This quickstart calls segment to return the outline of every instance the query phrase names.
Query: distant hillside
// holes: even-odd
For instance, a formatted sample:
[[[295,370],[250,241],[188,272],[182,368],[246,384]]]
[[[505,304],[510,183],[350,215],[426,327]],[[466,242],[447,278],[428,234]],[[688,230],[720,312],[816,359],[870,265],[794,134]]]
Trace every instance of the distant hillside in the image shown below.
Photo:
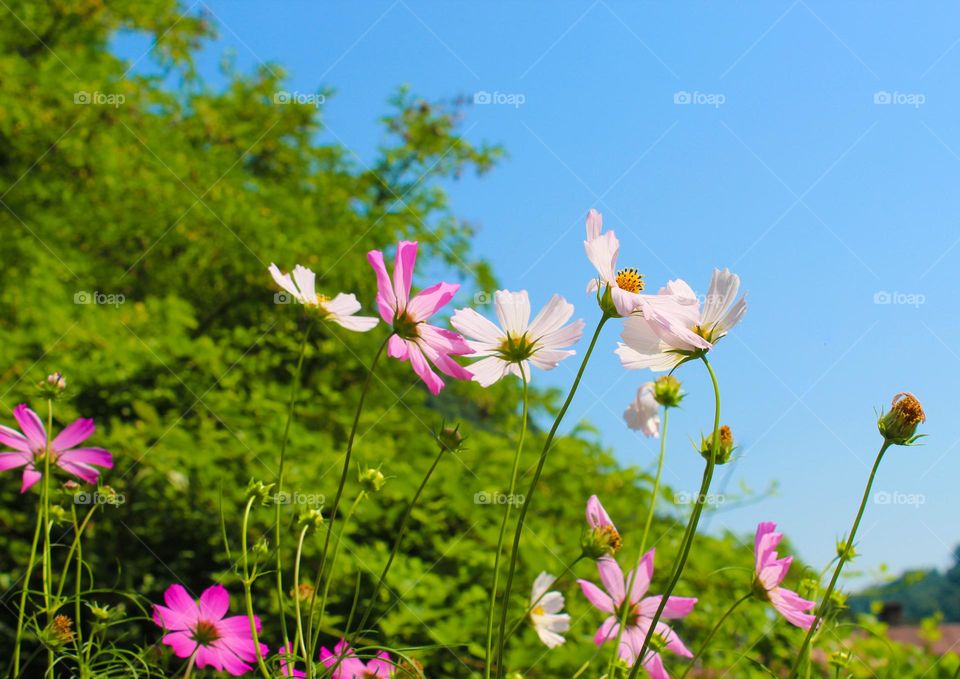
[[[887,604],[899,604],[900,606],[888,606],[888,610],[893,610],[902,615],[902,623],[915,623],[938,612],[942,614],[945,622],[960,622],[960,545],[954,551],[954,564],[943,572],[935,570],[919,571],[909,571],[891,582],[883,585],[869,588],[850,598],[851,609],[856,613],[869,612],[875,602]]]

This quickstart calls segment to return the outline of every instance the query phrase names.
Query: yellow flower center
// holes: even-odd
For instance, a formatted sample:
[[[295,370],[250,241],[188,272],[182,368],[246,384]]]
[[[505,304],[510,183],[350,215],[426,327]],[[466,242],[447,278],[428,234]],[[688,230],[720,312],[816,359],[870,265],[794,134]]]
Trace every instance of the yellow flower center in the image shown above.
[[[643,291],[645,286],[643,274],[639,273],[638,269],[633,267],[629,267],[620,270],[617,274],[615,281],[617,287],[628,292],[637,293]]]
[[[316,302],[321,305],[329,301],[330,301],[331,298],[323,294],[318,293],[316,296]]]
[[[545,614],[545,610],[542,606],[538,605],[531,611],[531,615],[536,616],[541,616]]]

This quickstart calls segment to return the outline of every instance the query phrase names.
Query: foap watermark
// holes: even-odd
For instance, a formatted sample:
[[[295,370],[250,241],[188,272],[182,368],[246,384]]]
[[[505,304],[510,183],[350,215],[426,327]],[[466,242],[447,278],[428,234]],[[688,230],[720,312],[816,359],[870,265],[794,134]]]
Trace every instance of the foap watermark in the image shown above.
[[[290,304],[294,302],[293,296],[287,292],[278,292],[273,295],[274,304]]]
[[[876,505],[889,505],[914,507],[918,509],[926,503],[926,498],[924,494],[916,493],[909,493],[897,491],[879,491],[874,494],[873,500]]]
[[[907,293],[895,291],[877,291],[873,297],[874,304],[879,305],[888,305],[911,306],[918,308],[927,302],[924,294],[920,293]]]
[[[305,93],[297,91],[292,91],[281,90],[274,93],[273,98],[274,104],[281,105],[293,104],[302,105],[309,105],[318,108],[325,103],[325,95],[321,93]]]
[[[126,503],[124,494],[115,492],[104,492],[94,491],[92,492],[79,492],[74,494],[73,501],[75,505],[83,505],[87,506],[94,505],[107,505],[117,507]]]
[[[490,292],[486,291],[479,291],[474,294],[474,304],[477,306],[484,306],[489,304],[493,301],[493,297]]]
[[[678,505],[687,505],[694,504],[699,497],[701,498],[701,504],[712,506],[718,506],[723,505],[726,501],[726,495],[717,493],[706,494],[699,496],[696,493],[680,492],[674,495],[674,503]]]
[[[106,305],[118,307],[125,302],[125,296],[120,293],[106,293],[98,291],[77,291],[74,295],[74,303],[85,305]]]
[[[85,91],[76,91],[73,96],[74,104],[82,105],[112,106],[117,108],[125,103],[125,95],[117,93],[106,93],[98,91],[91,92]]]
[[[673,93],[673,100],[675,105],[692,105],[711,106],[717,109],[724,104],[726,100],[725,94],[719,93],[709,93],[697,91],[688,91],[682,90]]]
[[[524,504],[525,496],[522,494],[491,493],[486,491],[481,491],[474,494],[474,503],[478,505],[511,505],[515,506]]]
[[[289,505],[311,507],[322,507],[325,502],[325,496],[322,494],[283,491],[275,494],[273,498],[275,504],[282,505]]]
[[[925,95],[921,93],[909,93],[905,92],[880,90],[874,93],[872,102],[876,105],[893,105],[912,106],[917,109],[925,103],[926,99]]]
[[[495,91],[491,92],[483,90],[474,93],[472,102],[476,105],[501,105],[512,106],[517,109],[524,104],[526,100],[525,95],[521,93],[510,93]]]

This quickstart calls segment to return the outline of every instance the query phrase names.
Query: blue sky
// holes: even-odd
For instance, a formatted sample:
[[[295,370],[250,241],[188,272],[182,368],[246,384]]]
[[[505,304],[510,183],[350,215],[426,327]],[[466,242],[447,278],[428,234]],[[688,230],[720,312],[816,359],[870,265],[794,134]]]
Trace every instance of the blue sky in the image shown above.
[[[858,538],[861,569],[943,566],[959,537],[954,483],[960,469],[960,419],[950,415],[960,374],[957,272],[960,256],[957,179],[960,175],[960,7],[954,4],[782,2],[724,4],[584,2],[502,3],[419,2],[285,3],[209,1],[192,6],[209,12],[221,36],[203,51],[198,66],[214,84],[223,51],[233,50],[239,70],[250,71],[264,62],[281,64],[289,74],[288,91],[308,94],[331,86],[337,93],[322,106],[326,141],[341,141],[365,161],[375,152],[387,98],[402,82],[427,99],[489,92],[494,103],[470,106],[464,128],[472,139],[503,143],[510,157],[484,179],[468,177],[450,187],[455,212],[480,226],[475,251],[491,260],[505,287],[529,290],[536,307],[556,291],[571,300],[590,326],[598,315],[583,287],[593,271],[583,255],[583,218],[595,206],[621,239],[621,264],[640,267],[652,289],[677,276],[704,292],[713,268],[727,266],[741,275],[751,304],[744,322],[711,355],[723,388],[724,414],[742,448],[740,461],[722,470],[717,484],[734,493],[742,482],[758,492],[779,481],[777,495],[740,508],[731,503],[711,517],[709,529],[751,532],[759,520],[777,521],[803,557],[819,567],[832,556],[835,541],[848,529],[879,442],[874,413],[901,389],[917,393],[929,414],[927,446],[892,449],[882,467]],[[625,428],[621,412],[649,373],[623,371],[613,353],[619,329],[608,327],[567,420],[589,419],[624,463],[651,466],[656,447]],[[711,425],[712,394],[702,368],[691,364],[679,373],[691,395],[672,421],[665,481],[682,493],[696,490],[702,463],[688,443]],[[139,36],[118,38],[116,51],[135,60],[151,46]],[[537,381],[566,387],[576,366],[571,362]]]

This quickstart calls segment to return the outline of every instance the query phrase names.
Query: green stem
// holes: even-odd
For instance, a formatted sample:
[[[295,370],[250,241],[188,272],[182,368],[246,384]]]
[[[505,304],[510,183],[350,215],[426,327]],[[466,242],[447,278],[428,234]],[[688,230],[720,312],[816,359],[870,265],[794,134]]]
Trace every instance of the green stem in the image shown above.
[[[304,331],[300,347],[298,360],[290,392],[288,407],[287,418],[280,447],[276,491],[278,496],[282,496],[283,488],[285,454],[293,418],[297,392],[300,382],[307,343],[313,325],[312,321]],[[284,611],[286,598],[284,594],[283,579],[281,541],[282,537],[281,516],[281,502],[275,502],[275,514],[274,531],[276,562],[275,575],[278,604],[280,612],[279,616],[284,649],[288,647],[289,642]]]
[[[660,435],[660,449],[656,474],[653,488],[651,501],[640,543],[640,548],[637,563],[643,558],[658,498],[666,450],[666,442],[669,408],[665,407]],[[632,607],[626,606],[622,610],[621,618],[607,670],[608,677],[613,677],[617,660],[619,656],[618,650]],[[637,575],[638,567],[632,569],[626,588],[626,593],[632,591],[634,581]]]
[[[256,576],[251,574],[249,567],[249,556],[247,546],[247,535],[250,512],[256,497],[250,497],[245,507],[242,524],[241,544],[242,554],[243,584],[246,610],[258,665],[264,679],[271,679],[270,673],[266,666],[260,647],[259,635],[257,630],[256,619],[253,609],[252,592],[252,585]]]
[[[33,569],[36,564],[37,550],[43,522],[43,497],[41,496],[37,509],[37,516],[36,525],[26,572],[23,578],[23,584],[21,593],[13,659],[14,670],[13,677],[19,677],[21,644],[24,626],[27,596],[29,591],[29,584]]]
[[[307,667],[307,676],[311,676],[311,664],[309,655],[307,653],[303,629],[300,601],[300,569],[303,547],[306,535],[309,529],[309,524],[305,524],[302,528],[299,536],[294,565],[294,602],[296,625],[296,638],[293,647],[285,647],[285,651],[291,654],[290,663],[294,662],[292,656],[298,645],[305,660]]]
[[[720,426],[721,400],[719,387],[716,376],[706,356],[702,353],[699,357],[703,362],[711,378],[715,399],[715,413],[710,455],[705,467],[700,489],[694,503],[693,510],[681,543],[681,550],[670,580],[655,614],[651,620],[648,631],[629,674],[629,679],[635,679],[639,672],[648,647],[669,599],[681,577],[693,543],[715,469],[720,440],[719,432]]]
[[[521,506],[512,544],[511,558],[509,567],[500,620],[500,635],[497,652],[497,678],[499,679],[504,675],[503,657],[510,597],[516,570],[520,543],[525,520],[552,444],[557,431],[572,401],[604,325],[612,316],[604,312],[595,330],[590,343],[566,398],[547,436],[542,450],[528,491]]]
[[[44,458],[44,470],[42,480],[42,489],[44,522],[43,561],[42,565],[43,587],[43,593],[48,627],[51,625],[54,613],[52,603],[52,554],[50,542],[51,527],[50,516],[50,461],[52,454],[52,424],[53,412],[52,399],[48,399],[47,436],[47,440]],[[52,669],[54,662],[54,654],[51,647],[48,651],[48,667]]]
[[[82,625],[81,615],[82,611],[81,601],[83,566],[83,562],[82,547],[79,538],[81,531],[77,521],[76,507],[74,503],[71,508],[74,531],[76,538],[75,542],[77,549],[76,554],[77,554],[75,578],[75,609],[74,613],[75,621],[75,639],[77,651],[77,659],[80,666],[81,677],[87,677],[87,670],[83,662],[83,648]],[[62,578],[59,587],[62,588],[63,584]]]
[[[196,653],[192,653],[190,657],[184,674],[183,679],[190,679],[195,662],[196,658]]]
[[[329,548],[330,540],[346,481],[354,442],[365,400],[368,393],[377,364],[392,335],[389,335],[380,345],[369,369],[362,388],[348,439],[343,466],[337,490],[327,526],[327,531],[319,563],[316,581],[320,582],[323,574]],[[307,636],[312,638],[313,611],[316,598],[316,590],[312,594],[309,610]],[[311,655],[315,652],[316,648],[310,648]]]
[[[748,592],[732,604],[711,629],[703,643],[690,662],[680,679],[684,679],[694,667],[698,659],[702,657],[711,642],[728,617],[743,603],[753,596],[753,592]]]
[[[369,599],[369,604],[360,623],[357,628],[358,632],[364,629],[375,606],[378,596],[393,563],[399,551],[411,515],[431,477],[447,450],[443,444],[439,444],[440,449],[407,507],[400,523],[392,549],[384,568],[379,577],[376,585]],[[350,639],[349,625],[345,632],[345,638]]]
[[[320,606],[318,626],[322,625],[327,605],[330,586],[333,580],[338,557],[344,534],[346,533],[349,522],[360,502],[365,498],[367,494],[365,490],[361,490],[347,511],[341,524],[340,530],[335,541],[329,567],[327,571]]]
[[[493,582],[488,609],[487,624],[487,634],[485,652],[485,679],[490,679],[491,674],[494,621],[497,593],[499,588],[500,563],[502,554],[503,544],[515,494],[519,467],[527,427],[528,411],[528,383],[525,367],[521,363],[520,368],[522,383],[522,408],[520,433],[516,451],[514,458],[506,505],[499,532],[493,572]]]
[[[95,503],[90,509],[79,526],[74,528],[74,537],[71,545],[68,551],[60,577],[56,595],[57,600],[61,597],[65,583],[68,570],[73,561],[73,557],[79,548],[79,541],[95,511],[99,505]]]
[[[879,450],[872,468],[851,530],[845,542],[843,553],[841,554],[828,587],[824,594],[814,620],[807,632],[788,679],[793,679],[798,675],[799,669],[812,638],[829,605],[831,597],[844,565],[848,561],[853,550],[854,540],[862,518],[880,464],[885,453],[892,443],[885,439]]]

